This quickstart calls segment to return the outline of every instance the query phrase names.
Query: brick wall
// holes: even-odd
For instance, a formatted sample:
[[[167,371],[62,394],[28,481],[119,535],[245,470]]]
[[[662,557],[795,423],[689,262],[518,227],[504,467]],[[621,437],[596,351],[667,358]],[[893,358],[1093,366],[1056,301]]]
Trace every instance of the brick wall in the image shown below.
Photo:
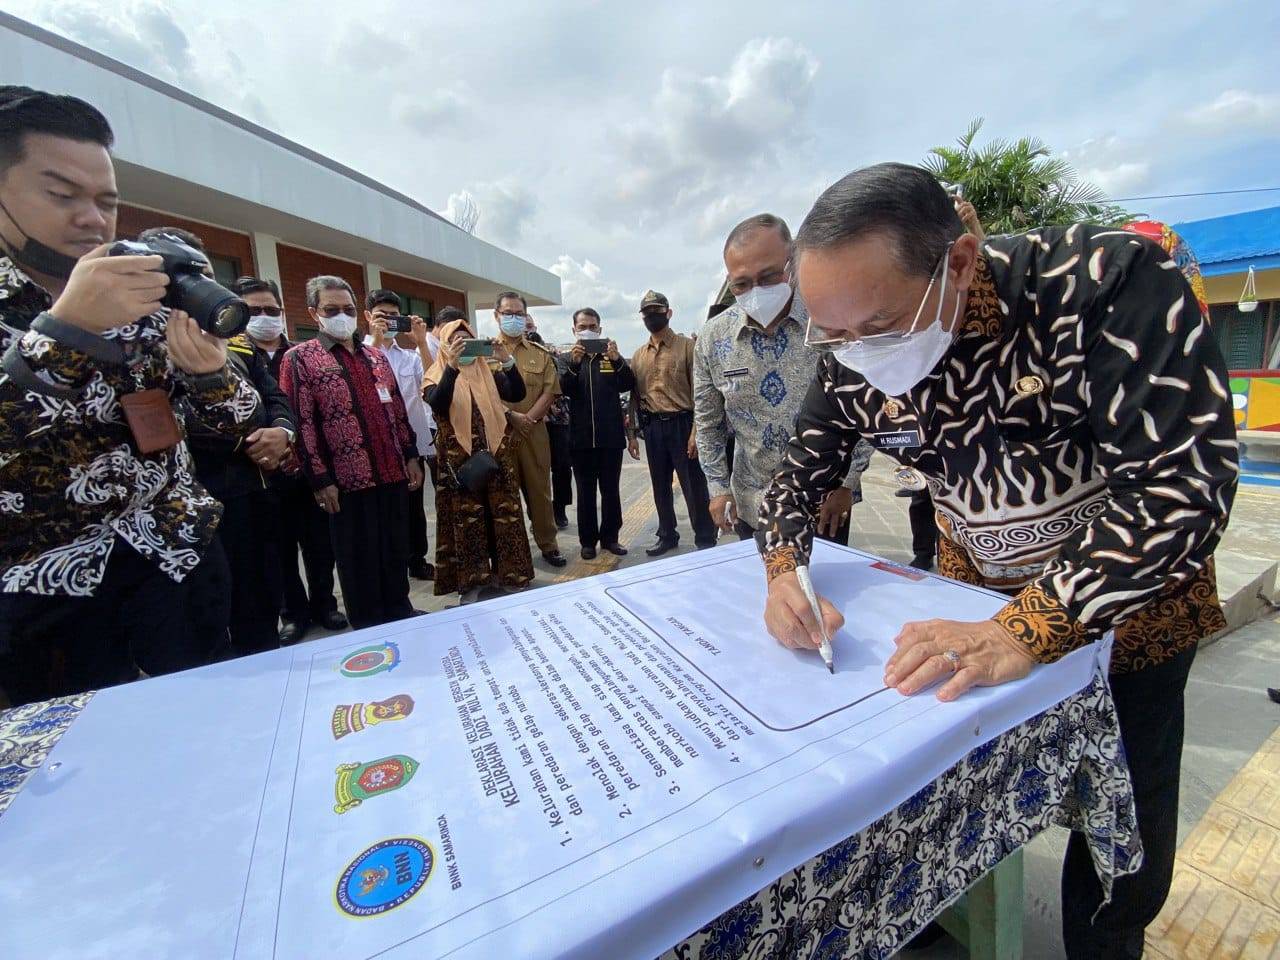
[[[277,255],[280,272],[284,302],[290,339],[299,339],[297,332],[299,326],[315,328],[306,307],[305,290],[306,282],[313,277],[321,275],[334,275],[345,279],[355,291],[359,316],[363,316],[363,302],[366,295],[363,265],[283,244],[277,244]]]
[[[256,269],[250,237],[246,234],[191,221],[168,213],[153,211],[121,204],[119,210],[116,235],[121,239],[135,239],[141,231],[152,227],[169,226],[177,227],[190,231],[202,239],[209,254],[239,260],[241,275],[255,275]]]
[[[465,311],[466,307],[464,293],[441,287],[419,280],[383,271],[381,275],[382,287],[391,289],[400,294],[411,296],[431,302],[435,315],[446,306],[453,306]]]

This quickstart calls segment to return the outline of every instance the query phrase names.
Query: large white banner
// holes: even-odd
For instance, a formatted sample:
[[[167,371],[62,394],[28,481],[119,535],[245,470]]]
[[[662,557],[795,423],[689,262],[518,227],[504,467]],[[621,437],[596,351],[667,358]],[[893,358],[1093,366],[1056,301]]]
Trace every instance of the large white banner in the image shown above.
[[[992,594],[819,542],[813,568],[816,586],[843,610],[849,623],[835,639],[835,677],[815,654],[782,649],[762,629],[763,570],[751,544],[735,545],[103,692],[96,697],[0,821],[0,856],[11,882],[0,886],[0,956],[198,958],[653,957],[752,892],[890,810],[973,748],[1081,688],[1093,675],[1095,650],[1082,651],[1021,681],[940,705],[930,693],[908,699],[882,687],[883,665],[902,622],[935,616],[984,619],[1003,603]]]

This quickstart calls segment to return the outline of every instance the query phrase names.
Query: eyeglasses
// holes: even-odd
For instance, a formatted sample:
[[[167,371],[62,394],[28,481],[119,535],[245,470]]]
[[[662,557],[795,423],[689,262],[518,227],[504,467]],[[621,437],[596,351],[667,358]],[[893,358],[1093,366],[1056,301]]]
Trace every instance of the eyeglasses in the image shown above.
[[[930,293],[947,262],[952,243],[948,244],[932,273],[930,280],[909,328],[904,331],[894,331],[852,338],[843,335],[834,336],[824,328],[814,323],[812,316],[809,317],[804,341],[807,346],[816,347],[832,347],[860,343],[866,346],[891,346],[907,340],[915,331],[921,315]]]
[[[324,307],[316,308],[318,313],[327,318],[333,318],[341,314],[345,313],[354,317],[354,310],[344,307],[330,305]]]
[[[248,305],[248,311],[250,316],[258,316],[264,314],[269,317],[276,318],[281,316],[283,311],[280,307]]]
[[[780,269],[771,270],[752,279],[744,278],[731,282],[728,287],[729,291],[736,297],[743,296],[756,286],[763,287],[774,286],[781,283],[788,282],[792,263],[789,261]]]

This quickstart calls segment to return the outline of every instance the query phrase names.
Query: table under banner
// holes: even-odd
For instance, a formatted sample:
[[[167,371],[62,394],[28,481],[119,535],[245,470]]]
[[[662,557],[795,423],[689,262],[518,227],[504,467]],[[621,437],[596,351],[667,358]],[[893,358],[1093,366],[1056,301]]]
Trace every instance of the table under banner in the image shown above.
[[[927,694],[907,699],[881,685],[882,664],[903,621],[937,616],[982,619],[1004,602],[995,594],[885,562],[855,550],[818,543],[812,567],[816,584],[849,618],[835,642],[837,674],[830,677],[815,653],[785,650],[762,627],[764,576],[750,543],[724,547],[74,698],[21,707],[0,716],[0,859],[20,882],[0,888],[0,953],[7,957],[358,958],[389,957],[885,957],[996,863],[1054,822],[1083,830],[1104,878],[1137,865],[1132,803],[1100,648],[1085,648],[1017,683],[977,691],[946,705]]]

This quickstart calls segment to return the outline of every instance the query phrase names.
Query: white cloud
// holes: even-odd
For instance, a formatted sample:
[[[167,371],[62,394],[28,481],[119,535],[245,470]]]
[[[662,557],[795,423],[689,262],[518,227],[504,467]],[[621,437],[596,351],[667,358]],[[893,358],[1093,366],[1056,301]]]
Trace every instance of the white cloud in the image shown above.
[[[426,136],[434,136],[444,128],[454,127],[469,114],[468,97],[460,90],[448,88],[440,88],[424,94],[416,93],[411,97],[397,97],[394,114],[411,129]]]
[[[1147,138],[1123,137],[1111,134],[1086,140],[1077,147],[1063,152],[1063,157],[1071,163],[1080,179],[1098,187],[1111,197],[1133,194],[1147,184],[1151,171],[1150,163],[1144,157],[1149,156],[1155,145]]]
[[[359,69],[365,72],[376,72],[391,71],[401,65],[409,63],[417,64],[419,59],[410,46],[395,34],[374,28],[366,21],[358,20],[346,25],[336,33],[332,47],[335,60],[349,64],[359,64]]]
[[[274,126],[272,115],[258,92],[258,84],[250,79],[244,64],[228,40],[198,19],[181,18],[165,4],[151,0],[129,0],[123,4],[102,7],[83,1],[48,4],[42,7],[48,25],[74,40],[205,99],[232,109],[262,124]]]
[[[572,340],[572,313],[584,307],[591,307],[600,312],[607,335],[619,342],[623,349],[637,345],[646,334],[638,314],[638,306],[644,290],[630,291],[604,278],[602,269],[589,259],[577,260],[569,254],[562,254],[547,269],[561,278],[563,307],[533,308],[532,313],[544,338],[550,343],[566,343]]]
[[[1256,93],[1238,89],[1227,89],[1211,102],[1188,110],[1186,119],[1206,132],[1232,133],[1243,134],[1264,133],[1275,134],[1280,122],[1280,95]]]
[[[642,215],[663,213],[701,203],[718,194],[734,179],[751,171],[777,166],[781,150],[792,150],[806,134],[805,117],[820,64],[804,46],[789,38],[753,39],[741,49],[724,75],[703,75],[676,68],[666,69],[647,116],[626,126],[617,137],[621,167],[602,200],[606,206],[622,201],[639,207]]]
[[[510,246],[519,242],[524,235],[526,228],[535,215],[538,205],[534,194],[514,178],[504,178],[497,181],[476,184],[469,191],[482,212],[475,232],[478,236],[500,245]],[[450,196],[450,206],[461,201],[461,192]]]

